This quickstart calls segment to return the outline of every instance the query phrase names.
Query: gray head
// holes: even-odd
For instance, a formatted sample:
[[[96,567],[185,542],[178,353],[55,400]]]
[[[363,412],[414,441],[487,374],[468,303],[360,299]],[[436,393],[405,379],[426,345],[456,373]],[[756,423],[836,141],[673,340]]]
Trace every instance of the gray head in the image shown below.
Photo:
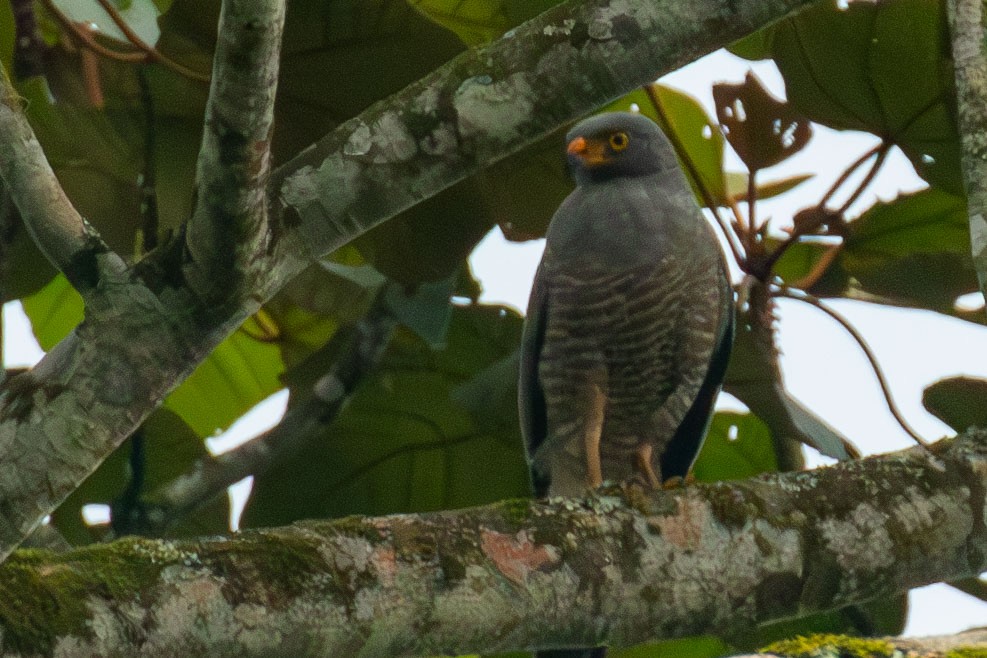
[[[627,112],[615,112],[595,116],[580,122],[569,131],[566,138],[568,159],[571,172],[577,184],[593,181],[601,181],[619,177],[630,177],[651,175],[678,166],[672,146],[656,124],[651,119],[639,114]]]

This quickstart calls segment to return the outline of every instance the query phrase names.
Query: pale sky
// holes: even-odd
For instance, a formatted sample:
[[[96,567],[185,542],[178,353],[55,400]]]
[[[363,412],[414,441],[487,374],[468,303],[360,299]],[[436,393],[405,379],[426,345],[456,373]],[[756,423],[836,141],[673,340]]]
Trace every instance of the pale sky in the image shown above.
[[[779,337],[785,381],[793,393],[868,454],[904,448],[911,443],[887,411],[871,370],[855,343],[832,320],[805,304],[783,300],[779,308]],[[952,433],[921,406],[922,389],[939,378],[960,374],[987,377],[987,329],[929,312],[884,308],[845,300],[830,303],[865,335],[890,380],[894,397],[908,421],[930,440]],[[776,176],[817,171],[817,176],[792,192],[763,204],[758,215],[776,217],[779,227],[797,210],[819,198],[846,165],[876,142],[874,137],[821,130],[804,151],[781,166]],[[495,228],[472,255],[471,263],[484,288],[483,301],[507,303],[523,311],[543,242],[507,243]],[[987,605],[944,585],[935,585],[912,592],[906,636],[949,633],[987,624]],[[752,64],[721,53],[716,53],[664,78],[664,82],[699,97],[713,116],[710,88],[713,81],[741,82]],[[8,367],[34,364],[42,355],[16,302],[5,306],[4,347]],[[219,438],[210,441],[211,448],[225,449],[265,430],[282,414],[287,396],[282,392],[268,399]],[[923,188],[907,160],[899,154],[891,158],[871,189],[854,207],[858,212],[878,198],[890,200],[900,192]],[[773,64],[756,63],[753,67],[763,82],[778,96],[783,96],[783,85]],[[743,170],[737,159],[732,155],[730,170]],[[724,407],[739,408],[737,400],[724,400]],[[245,493],[242,485],[235,498],[242,501]],[[774,178],[769,169],[762,180]]]

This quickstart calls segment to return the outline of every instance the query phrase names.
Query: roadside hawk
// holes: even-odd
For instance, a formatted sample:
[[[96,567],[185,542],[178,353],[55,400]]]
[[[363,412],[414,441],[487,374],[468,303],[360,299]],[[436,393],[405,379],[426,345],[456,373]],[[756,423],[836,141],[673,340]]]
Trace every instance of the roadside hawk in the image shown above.
[[[612,113],[594,117],[577,124],[566,137],[569,165],[577,186],[557,210],[549,225],[545,250],[534,281],[522,338],[519,398],[521,422],[531,464],[535,495],[581,496],[604,481],[641,480],[655,488],[670,477],[685,477],[700,450],[727,365],[733,337],[733,293],[717,238],[696,203],[669,141],[649,118],[633,113]],[[605,648],[540,651],[539,658],[601,657]]]
[[[622,482],[635,478],[656,487],[671,477],[685,477],[701,447],[728,360],[733,334],[733,296],[724,259],[713,229],[702,216],[669,142],[654,122],[642,115],[622,112],[599,115],[579,123],[567,135],[567,156],[577,187],[560,206],[549,224],[545,251],[536,274],[523,335],[519,395],[522,429],[527,445],[537,495],[581,496],[604,481]]]

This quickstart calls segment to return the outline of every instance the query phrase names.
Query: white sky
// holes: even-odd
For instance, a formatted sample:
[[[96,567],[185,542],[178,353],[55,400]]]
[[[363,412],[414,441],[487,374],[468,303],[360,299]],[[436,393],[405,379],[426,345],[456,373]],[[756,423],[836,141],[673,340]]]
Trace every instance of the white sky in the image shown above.
[[[869,454],[907,447],[911,443],[887,411],[873,375],[855,343],[831,320],[809,305],[783,300],[780,304],[779,340],[786,383],[794,394]],[[987,329],[929,312],[892,309],[847,301],[830,303],[865,335],[890,381],[894,397],[908,421],[930,440],[952,433],[920,405],[923,387],[942,377],[960,374],[987,377]],[[759,215],[775,217],[779,227],[798,209],[817,200],[841,172],[843,167],[875,143],[874,137],[817,129],[810,146],[780,167],[776,176],[817,171],[817,176],[794,191],[760,205]],[[523,311],[543,242],[507,243],[495,228],[470,258],[475,273],[484,286],[483,301],[506,303]],[[906,635],[942,634],[987,624],[987,605],[944,585],[935,585],[912,592]],[[718,52],[666,77],[662,81],[699,97],[713,117],[710,87],[714,81],[741,82],[751,64]],[[33,365],[42,355],[16,302],[5,306],[4,349],[8,366]],[[924,187],[905,158],[899,154],[891,158],[871,189],[853,208],[860,211],[878,198],[890,200],[900,192]],[[233,446],[271,426],[283,411],[286,397],[282,392],[264,402],[221,437],[210,441],[210,447],[217,450]],[[780,98],[784,86],[773,64],[755,63],[752,67],[764,83]],[[744,170],[731,153],[730,170]],[[726,400],[725,405],[736,409],[739,402]],[[774,178],[770,169],[761,180]],[[243,501],[243,486],[235,498]]]

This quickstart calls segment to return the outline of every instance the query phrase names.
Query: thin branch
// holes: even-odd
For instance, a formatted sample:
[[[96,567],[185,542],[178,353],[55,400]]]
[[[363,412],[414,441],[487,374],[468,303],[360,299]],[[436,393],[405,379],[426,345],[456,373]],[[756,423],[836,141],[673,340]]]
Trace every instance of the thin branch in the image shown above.
[[[824,304],[817,298],[803,291],[798,291],[784,286],[774,291],[773,295],[804,302],[810,304],[828,315],[842,326],[858,344],[868,361],[878,381],[889,410],[902,429],[918,444],[923,447],[928,448],[929,444],[906,420],[895,402],[885,376],[876,358],[865,339],[849,321],[841,315]]]
[[[0,63],[0,145],[0,175],[19,210],[24,224],[44,254],[83,295],[98,281],[98,255],[109,251],[93,228],[87,224],[72,205],[55,176],[21,108],[22,100],[9,81],[5,71]]]
[[[820,222],[823,217],[836,216],[841,218],[848,208],[855,202],[878,173],[890,150],[891,144],[882,142],[861,156],[847,167],[822,198],[816,206]],[[864,178],[840,209],[832,213],[826,211],[825,206],[832,197],[863,164],[875,155],[877,156],[873,165]],[[819,228],[819,222],[792,231],[787,239],[768,255],[761,270],[764,275],[769,274],[782,255],[805,234],[813,232]]]
[[[707,187],[696,166],[675,131],[671,129],[672,125],[658,95],[654,84],[644,85],[644,89],[657,113],[665,125],[669,126],[668,137],[680,159],[684,165],[699,191],[704,203],[712,214],[724,235],[737,264],[742,264],[746,261],[744,252],[728,222],[720,214],[719,209],[720,205]]]
[[[987,583],[981,577],[975,577],[952,581],[947,584],[958,590],[983,601],[987,602]]]
[[[146,59],[164,66],[187,78],[203,82],[209,82],[210,78],[209,74],[201,73],[188,68],[169,58],[156,49],[145,43],[132,29],[110,0],[97,0],[100,5],[126,37],[131,44],[146,55]]]
[[[53,0],[42,0],[46,9],[64,29],[70,33],[83,47],[111,60],[135,63],[143,62],[146,58],[145,54],[138,52],[122,52],[105,47],[97,41],[92,30],[85,24],[81,24],[72,20],[55,5]]]
[[[270,172],[270,151],[281,42],[285,10],[284,0],[223,0],[212,80],[205,118],[205,128],[196,171],[197,203],[189,222],[186,244],[191,257],[185,273],[190,285],[205,303],[229,302],[249,293],[254,277],[261,275],[257,267],[258,256],[266,251],[268,238],[266,188]]]

